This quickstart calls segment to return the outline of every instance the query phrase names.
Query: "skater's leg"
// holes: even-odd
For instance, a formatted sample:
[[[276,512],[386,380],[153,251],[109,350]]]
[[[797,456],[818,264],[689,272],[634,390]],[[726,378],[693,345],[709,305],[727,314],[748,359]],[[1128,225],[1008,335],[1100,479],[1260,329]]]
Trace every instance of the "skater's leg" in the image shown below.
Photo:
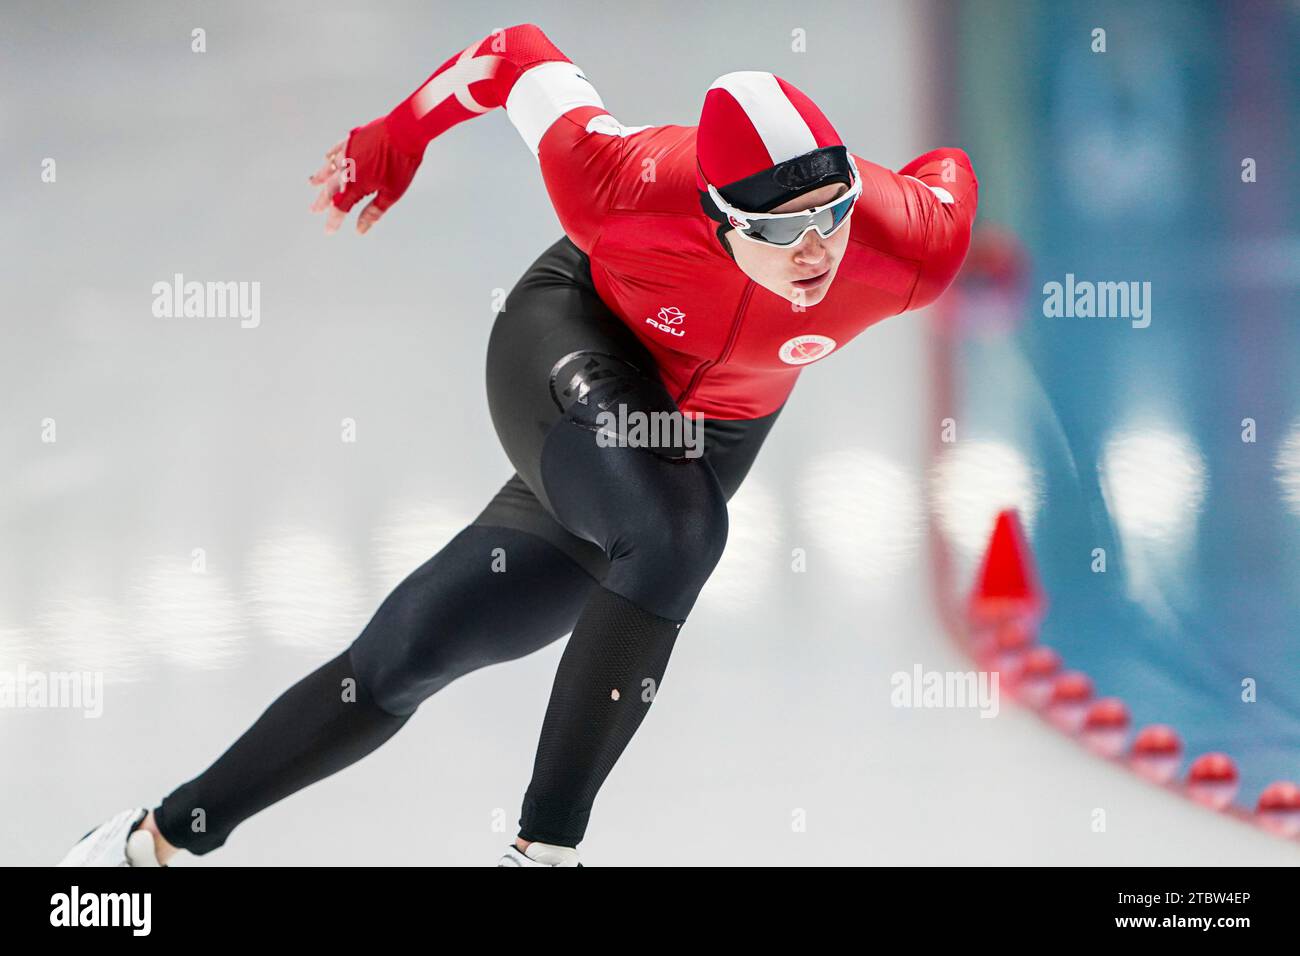
[[[381,607],[350,650],[359,681],[373,694],[380,707],[394,715],[409,715],[425,699],[453,680],[483,666],[523,657],[569,633],[596,580],[551,540],[530,531],[480,523],[490,519],[496,502],[476,523],[460,533],[444,551],[413,573]],[[513,481],[502,490],[502,497],[513,489]],[[558,534],[571,537],[556,526]]]
[[[635,411],[673,410],[675,405],[657,381],[641,378],[618,378],[590,390],[588,405],[575,404],[551,432],[543,452],[542,477],[555,514],[568,529],[602,546],[610,560],[609,572],[584,606],[561,660],[542,727],[532,780],[525,796],[520,841],[575,846],[583,838],[595,795],[642,721],[660,685],[678,632],[726,544],[727,518],[725,494],[710,464],[677,448],[602,447],[591,426],[597,413],[619,403]],[[602,402],[605,395],[618,395],[612,403]]]
[[[706,428],[703,459],[684,447],[614,447],[596,437],[610,414],[681,415],[643,344],[598,298],[585,255],[564,239],[540,258],[516,287],[496,321],[490,341],[487,372],[489,408],[503,446],[522,479],[564,528],[600,547],[609,560],[608,571],[584,607],[556,674],[521,820],[521,839],[573,847],[582,838],[595,794],[641,722],[663,676],[678,630],[721,554],[726,538],[726,498],[735,490],[776,417]]]
[[[207,770],[166,797],[154,814],[159,832],[171,844],[201,855],[221,846],[239,823],[273,803],[361,759],[397,733],[421,701],[457,677],[482,666],[523,656],[568,633],[595,580],[554,542],[564,543],[558,528],[546,539],[525,531],[474,524],[396,587],[352,646],[289,689]],[[519,488],[510,483],[501,495],[516,503],[515,512],[541,514],[539,506],[518,506]],[[500,514],[496,500],[479,520]],[[576,541],[575,553],[592,546]]]
[[[236,825],[278,800],[357,761],[394,735],[409,718],[385,712],[357,679],[347,649],[286,690],[235,743],[202,774],[171,792],[152,813],[159,832],[169,845],[202,854],[222,846]]]

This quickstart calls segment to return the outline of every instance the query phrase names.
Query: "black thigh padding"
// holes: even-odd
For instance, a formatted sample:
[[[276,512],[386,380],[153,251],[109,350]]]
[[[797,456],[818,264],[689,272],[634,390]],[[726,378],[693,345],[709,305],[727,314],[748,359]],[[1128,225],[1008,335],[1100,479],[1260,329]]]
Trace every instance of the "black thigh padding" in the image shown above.
[[[584,406],[589,403],[591,393],[595,388],[604,391],[602,401],[612,401],[636,388],[638,381],[645,378],[644,373],[634,365],[620,357],[596,350],[579,350],[567,354],[556,362],[551,371],[549,378],[552,399],[561,413],[568,413],[575,403]]]
[[[704,420],[700,417],[682,413],[660,382],[637,375],[610,374],[588,384],[584,380],[579,396],[566,407],[566,417],[571,421],[598,434],[604,444],[640,448],[647,453],[671,460],[703,456],[706,452]]]
[[[665,458],[644,449],[599,445],[596,433],[578,421],[566,418],[551,430],[542,454],[542,480],[555,515],[565,529],[603,548],[610,563],[602,585],[661,617],[684,621],[725,547],[727,528],[726,498],[711,466],[702,458]]]

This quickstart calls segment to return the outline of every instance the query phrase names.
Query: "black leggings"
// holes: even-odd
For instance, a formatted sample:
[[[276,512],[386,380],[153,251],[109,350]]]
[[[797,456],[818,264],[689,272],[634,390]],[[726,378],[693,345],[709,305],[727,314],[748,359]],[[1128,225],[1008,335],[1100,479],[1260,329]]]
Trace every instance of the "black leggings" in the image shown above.
[[[726,501],[736,492],[778,414],[751,421],[706,421],[702,458],[678,435],[653,447],[626,447],[608,439],[617,413],[678,414],[646,350],[600,300],[592,285],[587,257],[564,238],[540,257],[514,288],[492,330],[487,363],[488,406],[499,437],[516,472],[478,517],[391,593],[350,648],[290,688],[207,770],[166,797],[155,813],[161,832],[172,844],[201,854],[221,846],[238,823],[280,799],[362,758],[398,731],[423,700],[461,675],[486,665],[522,657],[572,632],[556,674],[520,822],[523,838],[574,847],[583,837],[595,794],[631,738],[657,692],[678,632],[723,550],[727,526]]]

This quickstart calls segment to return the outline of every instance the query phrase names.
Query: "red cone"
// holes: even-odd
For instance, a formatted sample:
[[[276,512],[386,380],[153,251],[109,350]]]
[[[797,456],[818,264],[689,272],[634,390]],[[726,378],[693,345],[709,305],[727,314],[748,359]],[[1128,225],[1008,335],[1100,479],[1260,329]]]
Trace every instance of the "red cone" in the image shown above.
[[[1046,607],[1046,601],[1039,582],[1031,551],[1015,510],[1009,509],[1000,512],[969,603],[969,614],[972,624],[978,626],[995,624],[1006,620],[1039,621]]]

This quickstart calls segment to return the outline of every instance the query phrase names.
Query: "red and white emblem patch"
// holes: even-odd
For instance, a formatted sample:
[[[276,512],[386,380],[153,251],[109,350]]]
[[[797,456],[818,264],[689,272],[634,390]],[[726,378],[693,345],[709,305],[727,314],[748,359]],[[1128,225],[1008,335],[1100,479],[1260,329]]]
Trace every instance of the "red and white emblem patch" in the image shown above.
[[[783,362],[793,365],[804,365],[821,359],[835,349],[837,344],[834,339],[823,335],[807,334],[790,339],[779,348],[779,357]]]

